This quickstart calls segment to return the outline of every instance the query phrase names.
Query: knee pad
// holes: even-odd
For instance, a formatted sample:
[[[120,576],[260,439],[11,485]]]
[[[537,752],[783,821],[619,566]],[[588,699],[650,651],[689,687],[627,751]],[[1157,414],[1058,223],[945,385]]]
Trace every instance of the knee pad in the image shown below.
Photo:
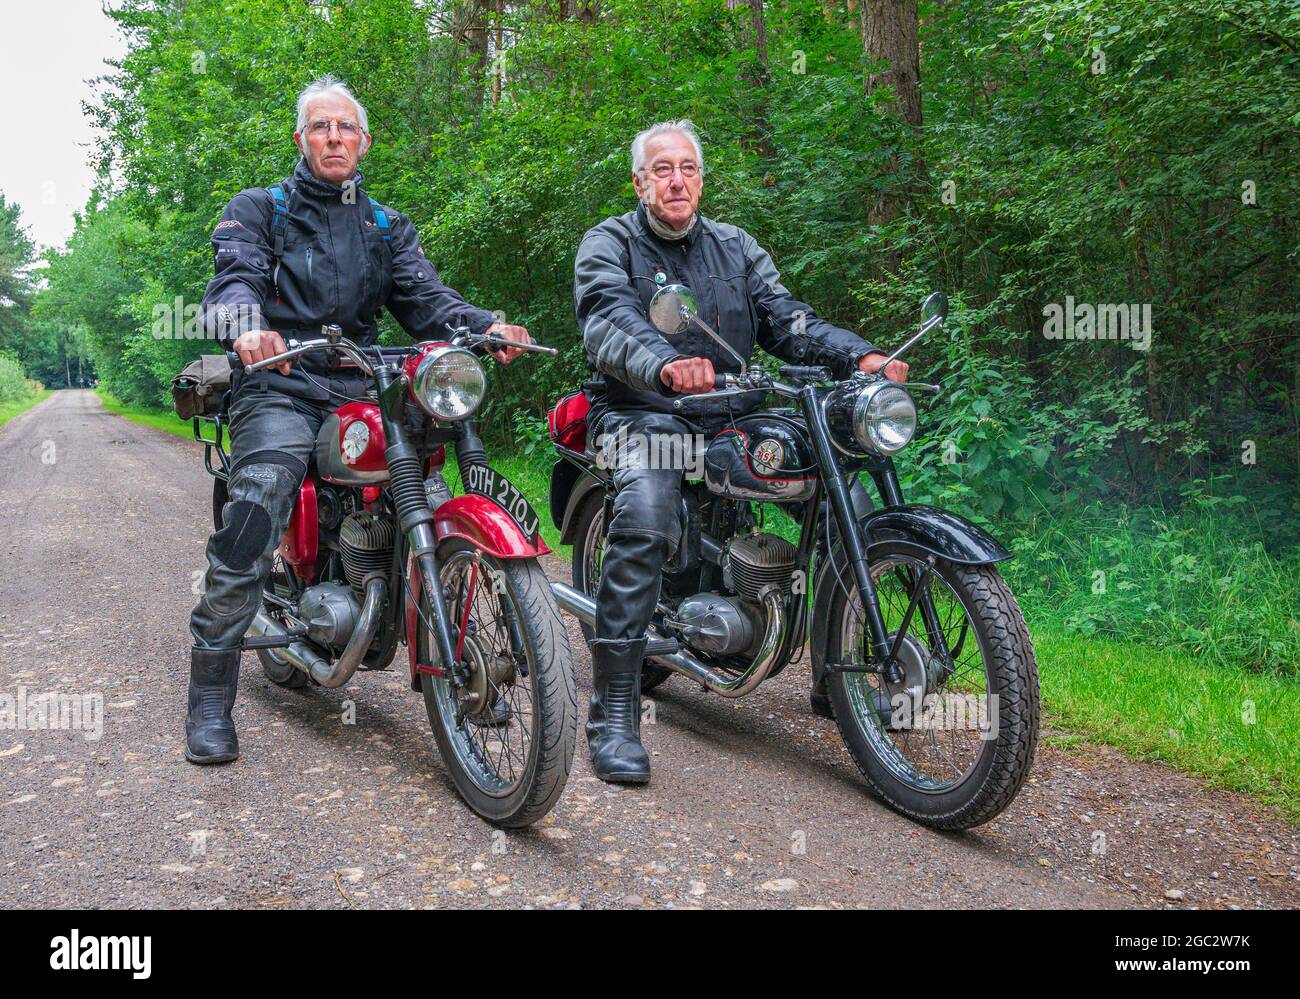
[[[237,571],[243,571],[252,566],[265,550],[272,539],[273,527],[271,516],[264,506],[248,500],[236,500],[224,507],[224,527],[213,535],[213,552],[224,565]]]

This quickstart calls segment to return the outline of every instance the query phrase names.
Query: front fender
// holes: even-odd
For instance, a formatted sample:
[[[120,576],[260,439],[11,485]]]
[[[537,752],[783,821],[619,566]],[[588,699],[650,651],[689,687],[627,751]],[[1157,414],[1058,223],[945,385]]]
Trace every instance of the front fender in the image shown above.
[[[530,558],[552,553],[539,534],[535,542],[529,540],[501,506],[488,497],[480,494],[466,493],[440,504],[434,513],[434,530],[439,543],[449,538],[462,538],[492,556],[503,559]],[[412,558],[408,563],[404,613],[405,631],[412,690],[420,690],[419,673],[437,671],[417,663],[417,647],[418,609],[422,586],[421,576]]]
[[[434,514],[435,533],[439,541],[452,537],[460,537],[493,556],[504,559],[519,558],[530,558],[552,553],[538,532],[536,541],[528,539],[503,507],[487,496],[474,493],[466,493],[445,502],[438,507]]]
[[[918,503],[874,510],[859,519],[867,544],[868,562],[888,552],[901,552],[924,558],[932,555],[949,562],[966,565],[992,564],[1013,557],[1011,553],[984,530],[957,515],[933,506]],[[846,562],[842,543],[837,541],[829,556],[818,568],[814,582],[814,604],[810,642],[814,677],[819,676],[826,652],[831,613],[837,578],[844,578],[847,585],[854,586],[852,574],[844,571]]]
[[[868,556],[885,545],[901,545],[914,549],[917,554],[931,554],[950,562],[969,565],[990,564],[1011,558],[1012,554],[984,530],[957,515],[933,506],[918,503],[875,510],[862,518],[861,523],[868,542]]]

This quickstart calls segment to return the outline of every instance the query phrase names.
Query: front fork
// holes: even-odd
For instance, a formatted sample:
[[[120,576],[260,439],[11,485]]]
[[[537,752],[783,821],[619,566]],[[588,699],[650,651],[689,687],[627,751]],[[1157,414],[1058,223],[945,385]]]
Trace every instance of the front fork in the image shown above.
[[[808,384],[800,391],[800,399],[826,487],[831,511],[836,520],[843,549],[854,578],[864,610],[873,662],[880,664],[869,671],[878,671],[895,683],[904,679],[896,657],[916,610],[920,609],[929,634],[932,650],[947,662],[946,644],[929,589],[929,564],[915,574],[909,572],[912,597],[892,643],[884,622],[875,585],[870,573],[864,537],[855,515],[849,487],[845,481],[830,435],[821,401],[814,386]],[[875,476],[884,506],[898,506],[903,502],[896,475],[891,464]],[[835,664],[842,671],[844,664]]]
[[[422,592],[427,594],[432,626],[441,664],[449,678],[459,679],[460,669],[456,656],[450,614],[443,590],[436,553],[437,540],[433,525],[434,516],[429,504],[418,454],[409,439],[404,420],[404,379],[387,364],[379,363],[374,370],[379,393],[380,412],[387,446],[385,452],[390,474],[390,487],[401,529],[404,533],[421,578]]]

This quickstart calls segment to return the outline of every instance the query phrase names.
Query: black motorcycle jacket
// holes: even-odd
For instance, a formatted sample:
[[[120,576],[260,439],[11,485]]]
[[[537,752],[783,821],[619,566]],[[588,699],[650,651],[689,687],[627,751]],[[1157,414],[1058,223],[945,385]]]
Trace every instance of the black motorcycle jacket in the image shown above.
[[[469,305],[458,292],[444,285],[420,247],[417,231],[409,218],[383,206],[373,206],[363,190],[360,172],[341,188],[315,177],[302,159],[291,176],[280,183],[286,211],[282,253],[275,255],[275,199],[267,188],[246,188],[230,200],[212,235],[215,274],[207,287],[201,307],[207,329],[228,351],[239,334],[256,329],[277,330],[285,339],[318,336],[323,324],[337,324],[351,340],[367,347],[375,342],[380,311],[385,307],[410,335],[417,340],[446,337],[446,324],[464,324],[478,334],[497,320],[490,312]],[[234,383],[235,393],[253,385],[322,403],[330,398],[327,360],[316,352],[294,360],[288,377],[269,369],[246,376],[237,368]]]
[[[850,376],[859,359],[875,349],[859,336],[826,322],[786,290],[770,257],[748,233],[738,227],[698,217],[682,241],[663,240],[650,229],[643,204],[633,212],[608,219],[586,233],[576,256],[574,289],[577,318],[583,337],[588,367],[596,374],[592,384],[593,404],[613,409],[671,412],[677,394],[663,384],[659,373],[668,362],[685,357],[709,358],[717,372],[739,372],[739,363],[694,323],[682,334],[666,338],[646,318],[650,299],[658,288],[675,282],[689,286],[695,297],[699,314],[741,357],[750,358],[755,344],[788,363],[827,366],[838,379]],[[707,423],[760,407],[763,393],[748,396],[710,401],[703,395],[692,405],[691,416]]]

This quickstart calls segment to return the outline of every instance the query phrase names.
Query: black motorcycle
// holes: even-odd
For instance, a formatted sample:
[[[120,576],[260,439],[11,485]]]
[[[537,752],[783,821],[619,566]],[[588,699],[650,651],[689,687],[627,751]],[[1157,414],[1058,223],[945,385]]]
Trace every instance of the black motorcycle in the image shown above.
[[[782,366],[776,378],[741,359],[740,374],[718,374],[714,394],[680,398],[674,405],[688,420],[693,400],[764,393],[790,402],[743,416],[706,442],[698,480],[688,471],[683,486],[680,544],[663,572],[661,594],[648,637],[642,689],[649,692],[676,672],[728,698],[741,697],[781,671],[808,645],[816,684],[822,685],[843,739],[868,783],[891,808],[935,829],[965,829],[988,821],[1008,806],[1025,780],[1035,753],[1039,723],[1039,686],[1034,649],[1016,599],[994,565],[1011,554],[978,526],[942,508],[904,502],[892,457],[912,440],[918,420],[910,388],[938,392],[938,386],[901,384],[860,372],[838,383],[822,366]],[[575,392],[552,410],[552,438],[558,455],[551,482],[552,514],[565,542],[573,545],[573,586],[552,582],[558,605],[578,617],[589,642],[613,493],[612,474],[586,439],[584,396]],[[668,337],[695,325],[731,350],[699,317],[689,288],[672,284],[657,291],[648,308],[650,321]],[[947,298],[936,292],[923,303],[921,328],[889,359],[894,359],[947,319]],[[776,505],[794,520],[784,534],[764,529],[764,504]],[[874,507],[858,473],[870,475],[881,503]]]

